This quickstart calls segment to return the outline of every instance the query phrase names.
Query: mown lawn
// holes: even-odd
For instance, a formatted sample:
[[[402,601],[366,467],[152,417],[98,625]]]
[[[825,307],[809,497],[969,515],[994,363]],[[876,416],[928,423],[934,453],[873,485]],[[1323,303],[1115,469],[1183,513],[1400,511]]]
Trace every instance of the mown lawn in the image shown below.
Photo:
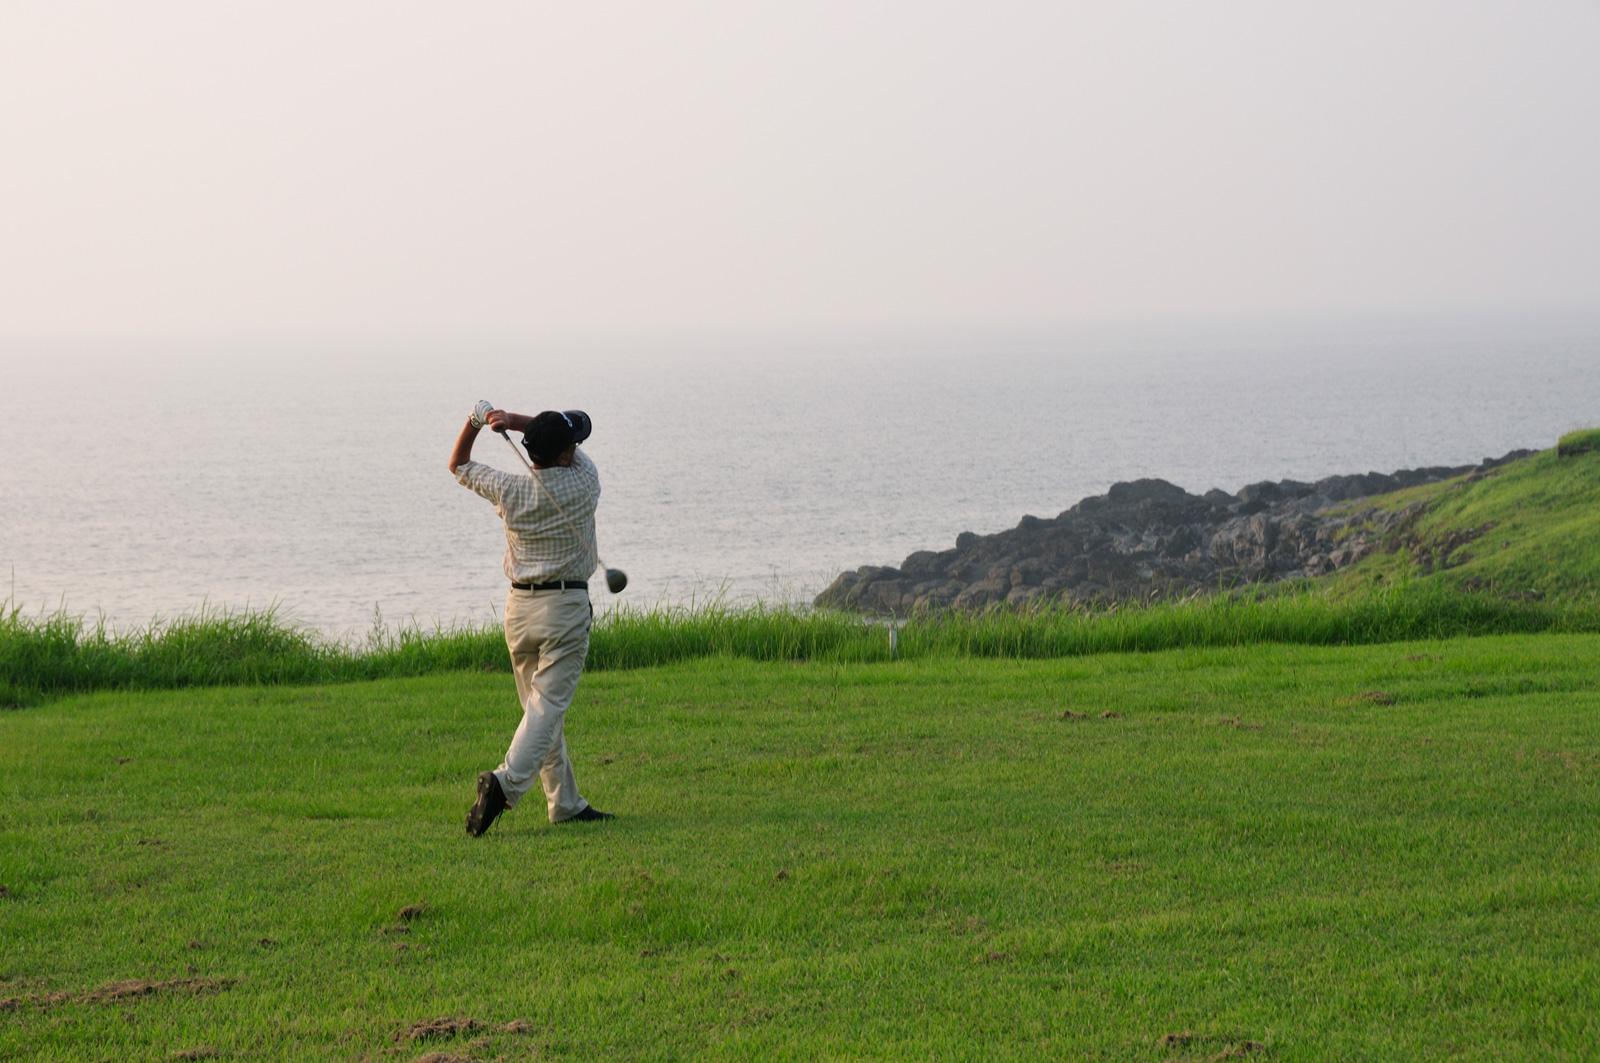
[[[517,719],[509,676],[468,673],[344,685],[95,694],[0,714],[0,1058],[226,1058],[825,1057],[1191,1059],[1583,1058],[1600,1048],[1600,637],[1538,635],[1342,648],[1263,646],[1019,662],[961,659],[842,665],[715,660],[586,676],[567,731],[585,793],[622,817],[613,824],[548,826],[532,800],[476,841],[461,831],[474,773],[495,763]]]

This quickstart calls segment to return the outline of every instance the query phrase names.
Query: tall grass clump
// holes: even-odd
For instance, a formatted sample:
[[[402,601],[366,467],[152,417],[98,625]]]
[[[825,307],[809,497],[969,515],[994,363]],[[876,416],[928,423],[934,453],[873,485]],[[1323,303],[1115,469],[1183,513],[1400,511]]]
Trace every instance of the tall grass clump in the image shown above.
[[[31,620],[14,605],[0,612],[0,705],[22,705],[46,695],[85,690],[315,682],[346,678],[347,665],[337,647],[304,630],[282,622],[272,609],[234,613],[212,610],[126,632],[113,632],[102,619],[94,623],[60,612]]]
[[[588,668],[637,668],[703,657],[732,656],[765,661],[825,660],[843,662],[878,660],[888,657],[888,628],[854,614],[757,605],[740,608],[716,604],[694,608],[659,608],[638,611],[620,610],[604,616],[592,632]]]
[[[1060,606],[972,613],[943,612],[890,621],[836,612],[765,606],[621,609],[600,616],[592,635],[588,668],[597,670],[649,667],[700,658],[737,657],[763,661],[860,663],[933,657],[1038,658],[1270,643],[1334,645],[1538,632],[1600,632],[1600,605],[1502,599],[1417,580],[1355,596],[1337,598],[1311,590],[1213,596],[1185,602],[1085,609]],[[74,692],[226,685],[340,682],[465,670],[510,671],[503,635],[496,625],[461,626],[440,630],[377,625],[362,643],[344,643],[289,624],[271,610],[231,613],[211,611],[122,633],[60,613],[30,619],[13,606],[0,611],[0,706],[15,707]]]
[[[1567,605],[1511,601],[1470,594],[1439,585],[1419,583],[1374,591],[1356,598],[1336,600],[1312,591],[1211,596],[1188,601],[1089,611],[1047,608],[1035,611],[995,611],[977,615],[941,614],[905,624],[899,646],[906,656],[941,655],[1032,658],[1274,643],[1317,645],[1360,644],[1483,635],[1585,630],[1600,631],[1600,610]]]
[[[360,678],[406,677],[460,670],[511,671],[503,630],[496,625],[458,626],[442,629],[424,629],[413,625],[392,629],[377,623],[361,646],[354,648],[338,647],[346,659],[346,667],[358,673]]]

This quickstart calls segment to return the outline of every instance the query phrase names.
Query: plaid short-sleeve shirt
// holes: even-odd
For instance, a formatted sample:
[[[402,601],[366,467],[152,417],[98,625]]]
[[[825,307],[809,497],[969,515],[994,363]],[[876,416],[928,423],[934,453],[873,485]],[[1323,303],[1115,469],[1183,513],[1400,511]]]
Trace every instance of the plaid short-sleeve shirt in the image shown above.
[[[504,558],[504,573],[511,582],[536,583],[564,580],[587,580],[598,564],[594,516],[600,493],[598,471],[580,447],[570,467],[555,467],[510,473],[470,460],[457,466],[456,480],[491,502],[504,522],[507,546]]]

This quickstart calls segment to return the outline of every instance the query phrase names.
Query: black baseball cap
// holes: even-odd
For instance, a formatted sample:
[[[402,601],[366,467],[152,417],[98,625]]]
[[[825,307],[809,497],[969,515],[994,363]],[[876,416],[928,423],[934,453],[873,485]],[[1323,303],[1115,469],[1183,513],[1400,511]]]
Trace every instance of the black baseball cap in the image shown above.
[[[592,431],[592,421],[585,412],[578,410],[562,411],[544,411],[535,416],[524,433],[524,446],[532,458],[541,464],[546,464],[556,458],[569,446],[581,443],[588,439]]]

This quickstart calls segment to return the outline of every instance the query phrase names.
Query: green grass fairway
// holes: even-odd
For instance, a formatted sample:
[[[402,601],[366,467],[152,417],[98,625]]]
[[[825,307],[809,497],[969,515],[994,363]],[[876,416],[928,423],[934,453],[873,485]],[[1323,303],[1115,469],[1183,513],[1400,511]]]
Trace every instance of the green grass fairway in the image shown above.
[[[93,694],[0,714],[0,1058],[233,1058],[822,1057],[1189,1059],[1593,1058],[1600,1042],[1600,637],[1541,635],[1341,648],[1263,646],[1017,662],[959,659],[840,665],[715,660],[586,676],[567,729],[581,784],[617,823],[548,827],[535,799],[475,841],[461,830],[475,772],[495,764],[518,718],[509,676],[470,673],[330,686]]]

